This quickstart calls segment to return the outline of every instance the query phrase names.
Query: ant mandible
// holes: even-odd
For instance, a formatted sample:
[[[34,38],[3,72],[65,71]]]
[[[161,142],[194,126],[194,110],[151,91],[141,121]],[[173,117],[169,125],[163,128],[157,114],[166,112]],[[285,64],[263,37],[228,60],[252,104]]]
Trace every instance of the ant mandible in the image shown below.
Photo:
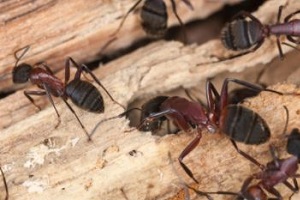
[[[290,14],[284,19],[284,23],[280,23],[281,16],[284,6],[280,6],[278,12],[277,19],[277,23],[272,25],[265,25],[261,23],[258,19],[251,14],[247,12],[243,11],[237,14],[230,23],[229,23],[223,28],[221,36],[221,40],[224,46],[229,49],[234,51],[245,50],[249,50],[241,53],[232,57],[237,57],[254,51],[258,49],[263,43],[265,38],[269,37],[271,35],[275,35],[280,57],[282,60],[284,57],[279,38],[280,35],[285,35],[287,39],[291,42],[295,44],[300,44],[300,40],[296,40],[292,37],[300,37],[300,19],[295,19],[291,20],[292,17],[300,12],[300,9]],[[288,46],[295,48],[295,47],[287,43],[282,43]],[[250,18],[250,21],[246,20],[247,17]]]
[[[26,53],[29,49],[29,46],[17,50],[14,54],[16,61],[12,74],[13,74],[13,83],[26,83],[29,79],[31,83],[36,85],[43,90],[35,91],[24,91],[24,95],[30,100],[30,102],[40,110],[42,109],[39,106],[35,104],[34,99],[30,96],[34,95],[41,96],[47,95],[50,102],[54,108],[58,118],[57,128],[60,123],[60,116],[55,106],[52,96],[56,97],[60,97],[75,116],[88,138],[90,141],[91,139],[87,131],[82,123],[76,113],[71,106],[67,101],[69,97],[73,103],[80,108],[81,108],[90,112],[100,113],[104,112],[104,106],[103,99],[101,94],[95,86],[89,82],[85,81],[80,78],[83,71],[89,73],[97,84],[104,90],[112,101],[120,106],[124,108],[125,107],[113,99],[113,98],[88,67],[82,64],[81,67],[70,57],[66,60],[65,69],[65,81],[63,82],[58,78],[54,75],[50,68],[44,63],[42,63],[37,66],[33,66],[29,64],[25,63],[18,64],[20,60]],[[74,79],[70,81],[70,65],[73,64],[77,69]],[[23,50],[23,52],[18,58],[17,54],[19,52]]]
[[[162,0],[145,0],[140,13],[142,22],[141,23],[142,27],[146,33],[150,36],[155,38],[159,38],[163,36],[165,33],[167,28],[167,24],[168,16],[165,2]],[[114,36],[119,32],[125,21],[127,17],[142,1],[143,0],[138,0],[127,12],[123,18],[119,26],[116,31],[111,35]],[[175,15],[181,26],[181,27],[185,27],[177,12],[176,4],[174,0],[170,0],[171,2],[173,12]],[[182,0],[192,11],[193,7],[190,1],[191,0]]]

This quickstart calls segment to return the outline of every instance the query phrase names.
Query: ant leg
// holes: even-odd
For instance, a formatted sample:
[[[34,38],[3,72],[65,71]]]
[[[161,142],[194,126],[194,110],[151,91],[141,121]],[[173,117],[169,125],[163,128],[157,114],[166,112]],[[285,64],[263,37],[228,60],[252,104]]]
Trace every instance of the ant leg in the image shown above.
[[[187,43],[187,38],[185,26],[178,14],[177,12],[176,3],[175,4],[174,0],[171,0],[172,8],[173,12],[175,15],[177,19],[178,20],[181,27],[183,31],[183,38],[185,43]]]
[[[220,96],[215,87],[210,81],[207,81],[206,84],[206,95],[208,111],[211,113],[213,113],[214,116],[218,115],[219,112],[220,114],[219,106],[220,100]],[[214,94],[214,98],[213,96]]]
[[[36,105],[34,101],[34,100],[30,95],[42,96],[46,95],[46,92],[44,91],[24,91],[24,95],[28,98],[31,103],[40,110],[41,110],[40,106]]]
[[[279,161],[278,152],[277,152],[275,147],[271,144],[270,143],[269,148],[273,161],[271,162],[274,162],[275,166],[275,169],[280,169],[280,165]]]
[[[298,183],[297,182],[296,178],[293,178],[293,182],[294,186],[287,181],[284,181],[283,184],[287,187],[293,192],[295,193],[295,192],[299,191]]]
[[[49,91],[49,89],[47,85],[43,84],[43,86],[47,95],[48,98],[50,102],[54,108],[58,118],[58,122],[56,126],[54,127],[57,128],[61,122],[60,116],[55,105],[53,100]]]
[[[295,15],[299,13],[300,13],[300,10],[295,11],[294,13],[292,13],[285,17],[284,21],[285,23],[289,22],[290,19]]]
[[[123,18],[120,24],[115,32],[111,34],[111,36],[115,36],[120,30],[129,14],[140,4],[142,0],[138,0],[127,12]]]
[[[289,41],[296,44],[300,44],[300,41],[298,40],[296,40],[291,36],[288,35],[286,36]],[[295,49],[297,49],[297,47],[291,46],[289,46]],[[288,47],[289,45],[285,43]]]
[[[63,98],[62,97],[63,100],[70,110],[75,116],[80,125],[84,131],[87,137],[88,137],[88,141],[91,141],[91,138],[84,126],[80,120],[76,113],[68,102]]]
[[[92,136],[100,125],[104,122],[114,119],[123,117],[125,116],[130,112],[134,110],[136,110],[143,111],[139,108],[133,108],[129,109],[124,112],[120,114],[119,115],[104,119],[97,123],[89,135],[91,139]]]
[[[189,143],[181,153],[179,157],[178,156],[178,160],[181,166],[188,175],[191,178],[197,183],[199,183],[194,176],[191,170],[183,163],[183,159],[193,150],[194,150],[199,143],[202,136],[201,131],[202,130],[198,129],[198,133],[196,137]]]
[[[239,149],[235,141],[231,139],[230,141],[231,141],[233,145],[237,152],[248,160],[256,165],[262,170],[266,169],[265,168],[265,166],[257,161],[257,160],[250,156],[250,155]]]
[[[282,5],[280,6],[279,6],[277,18],[277,24],[281,23],[280,22],[281,17],[282,13],[282,9],[285,7]]]
[[[278,190],[273,187],[268,188],[266,187],[262,187],[265,189],[270,193],[274,195],[275,197],[276,195],[276,199],[281,200],[283,200],[283,198],[279,192]]]
[[[279,40],[279,36],[277,36],[276,39],[277,46],[279,51],[279,56],[282,61],[284,58],[283,52],[282,49],[281,44]]]
[[[279,95],[283,95],[283,93],[273,90],[264,88],[260,86],[247,82],[242,80],[230,78],[226,78],[223,83],[220,95],[221,98],[220,103],[220,108],[223,108],[227,106],[228,105],[227,100],[228,102],[228,86],[229,82],[233,82],[239,85],[241,85],[248,88],[258,92],[265,91],[271,92],[275,93]]]
[[[6,193],[5,200],[8,200],[9,196],[8,188],[6,179],[3,171],[1,167],[0,166],[0,170],[2,177],[2,178],[4,185]]]
[[[54,75],[53,71],[52,71],[48,65],[44,62],[39,63],[37,64],[43,66],[46,70],[46,71],[52,75]]]

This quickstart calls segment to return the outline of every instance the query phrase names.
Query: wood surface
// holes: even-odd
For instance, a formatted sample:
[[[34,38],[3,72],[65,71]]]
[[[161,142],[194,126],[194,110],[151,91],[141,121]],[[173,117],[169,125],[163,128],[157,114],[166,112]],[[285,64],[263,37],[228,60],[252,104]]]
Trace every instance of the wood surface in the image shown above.
[[[117,50],[126,48],[133,43],[147,37],[140,25],[139,12],[135,12],[129,15],[118,35],[116,40],[109,46],[103,49],[112,38],[111,36],[120,24],[122,18],[128,10],[136,1],[132,0],[91,0],[87,1],[83,0],[70,1],[62,0],[40,0],[36,1],[26,0],[19,1],[15,0],[11,1],[0,2],[0,41],[1,45],[0,50],[0,75],[10,73],[15,63],[14,52],[25,46],[30,45],[30,50],[22,61],[27,62],[32,64],[43,61],[47,62],[55,72],[63,69],[65,60],[69,56],[74,57],[80,63],[84,63],[93,61],[97,59],[103,54],[111,53]],[[224,2],[211,2],[204,0],[190,0],[194,5],[194,11],[192,11],[181,1],[177,0],[178,12],[184,22],[204,18],[222,8],[225,3],[232,3],[241,1],[239,0],[232,0]],[[16,89],[16,86],[12,84],[10,75],[4,77],[0,77],[0,91],[11,91]],[[168,10],[169,15],[168,26],[179,25],[170,8]],[[166,1],[168,7],[170,7],[170,2]]]
[[[20,90],[0,101],[0,127],[1,153],[0,162],[5,172],[11,199],[162,199],[177,198],[176,194],[183,188],[178,175],[188,183],[192,183],[178,164],[177,157],[195,134],[182,133],[160,137],[137,131],[127,132],[129,121],[123,118],[103,123],[93,137],[93,142],[88,142],[82,130],[73,115],[59,99],[55,100],[62,121],[59,127],[55,129],[57,119],[54,109],[49,105],[46,98],[36,98],[38,103],[43,109],[39,111],[23,96],[23,90]],[[262,47],[255,52],[232,60],[220,61],[218,59],[231,55],[221,45],[219,40],[212,40],[200,46],[195,44],[186,46],[178,42],[157,41],[98,68],[94,72],[115,99],[125,106],[138,99],[146,99],[169,91],[187,88],[198,92],[199,88],[204,90],[206,78],[214,78],[213,82],[219,87],[225,77],[241,74],[248,80],[254,80],[255,74],[265,66],[268,66],[263,80],[269,84],[290,80],[294,82],[295,72],[299,69],[298,62],[299,52],[284,46],[285,60],[279,62],[277,49],[274,38],[266,40]],[[228,139],[223,134],[209,134],[205,130],[200,145],[183,161],[192,169],[201,184],[193,186],[205,191],[227,190],[238,191],[244,179],[252,173],[259,170],[235,152]],[[282,132],[286,117],[283,105],[287,106],[290,116],[288,131],[295,127],[300,127],[299,95],[280,95],[264,92],[243,104],[258,113],[267,121],[272,133],[271,143],[275,144],[283,157],[288,156],[284,153],[285,141]],[[44,48],[51,49],[43,56],[33,46],[29,57],[33,63],[40,59],[45,59],[51,63],[61,62],[67,54],[73,56],[81,63],[93,59],[96,51],[85,56],[79,50],[85,52],[87,36],[78,35],[76,45],[71,48],[71,43],[63,42],[66,48],[59,46],[52,48],[53,43],[63,41],[56,38],[52,42],[45,42],[43,46],[37,45],[42,53]],[[123,109],[112,103],[103,91],[105,103],[105,113],[100,115],[86,112],[73,106],[83,123],[90,132],[99,120],[121,113]],[[286,1],[268,1],[257,10],[254,14],[265,23],[275,22],[278,7]],[[239,144],[242,149],[248,152],[263,163],[269,161],[268,145],[250,146]],[[286,93],[300,93],[299,88],[294,84],[282,83],[270,87]],[[300,1],[290,0],[283,14],[288,14],[300,8]],[[283,187],[278,187],[286,198],[291,193]],[[52,19],[47,13],[47,8],[39,15],[46,15],[45,19]],[[215,199],[230,199],[229,197],[215,196]],[[128,9],[129,5],[124,3],[123,13]],[[12,64],[14,58],[10,55],[10,61],[4,61]],[[34,39],[36,44],[40,44],[44,41]],[[97,4],[86,4],[95,9]],[[132,19],[128,18],[127,24],[132,24]],[[173,164],[167,156],[171,153]],[[131,150],[136,150],[136,154],[130,155]],[[108,3],[115,3],[120,1],[104,1]],[[59,72],[58,76],[63,78],[63,72]],[[191,198],[196,200],[195,196],[191,191]],[[31,86],[25,89],[29,90],[35,88]],[[3,71],[12,70],[11,66]],[[118,19],[113,27],[118,26]],[[298,193],[293,199],[299,198]],[[97,34],[91,31],[90,35]],[[51,61],[50,57],[57,61]],[[88,19],[87,14],[82,12]]]

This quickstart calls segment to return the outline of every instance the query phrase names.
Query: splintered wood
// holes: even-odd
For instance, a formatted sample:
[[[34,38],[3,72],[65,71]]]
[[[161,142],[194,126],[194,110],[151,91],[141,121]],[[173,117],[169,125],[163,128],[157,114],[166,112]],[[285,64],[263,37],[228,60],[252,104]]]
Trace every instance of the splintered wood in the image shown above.
[[[180,166],[177,159],[180,153],[194,137],[196,133],[186,133],[182,132],[161,137],[130,129],[128,119],[120,118],[105,122],[98,128],[92,138],[92,142],[88,142],[83,131],[74,116],[58,98],[54,100],[61,117],[61,124],[56,129],[57,119],[56,113],[46,98],[35,98],[43,110],[39,111],[24,97],[23,90],[18,90],[13,94],[0,100],[0,129],[1,151],[0,162],[8,182],[10,199],[81,199],[166,199],[181,200],[185,198],[183,181],[202,191],[227,191],[238,192],[244,180],[253,173],[259,172],[258,167],[246,160],[236,152],[228,138],[222,133],[210,134],[204,129],[199,146],[183,160],[193,172],[199,181],[198,185],[193,183]],[[281,95],[269,92],[263,92],[251,99],[246,99],[243,105],[257,112],[270,125],[271,137],[267,143],[258,146],[245,145],[238,143],[239,147],[264,164],[272,159],[267,146],[272,143],[279,149],[280,156],[284,158],[289,155],[285,153],[286,135],[294,128],[300,127],[300,90],[297,85],[284,82],[284,80],[299,81],[294,73],[299,70],[298,63],[299,53],[288,47],[282,47],[286,56],[284,61],[279,61],[277,47],[274,38],[270,38],[255,52],[231,60],[219,61],[232,53],[223,48],[219,40],[209,41],[202,45],[184,45],[179,42],[157,41],[136,50],[93,71],[113,97],[124,106],[138,99],[147,99],[173,90],[190,89],[199,94],[203,94],[206,79],[211,78],[219,91],[225,77],[243,77],[244,80],[253,81],[260,70],[266,68],[262,81],[271,84],[269,88],[285,93]],[[8,14],[1,16],[3,26],[11,35],[12,41],[6,37],[1,39],[4,49],[0,55],[1,73],[10,72],[14,64],[13,51],[21,47],[33,44],[26,61],[35,62],[44,60],[57,70],[63,69],[65,57],[71,56],[80,62],[91,61],[97,57],[100,49],[120,22],[120,18],[135,1],[107,1],[47,1],[42,5],[32,4],[29,8],[18,4],[18,10],[14,10],[9,1],[1,8],[10,8]],[[72,106],[87,129],[90,132],[100,120],[120,114],[124,110],[112,102],[99,86],[104,98],[106,111],[102,114],[89,113]],[[132,42],[145,36],[138,24],[135,12],[126,21],[116,42],[107,51],[123,48]],[[177,0],[179,11],[185,21],[199,18],[203,18],[225,5],[214,1],[192,1],[196,11],[190,12],[183,3]],[[287,1],[267,1],[253,14],[266,23],[275,23],[279,5]],[[299,0],[290,0],[283,12],[284,16],[300,7]],[[9,78],[0,81],[2,91],[16,89]],[[291,191],[281,185],[277,187],[286,200],[291,195]],[[287,118],[284,106],[289,109],[288,133],[282,133]],[[39,16],[43,16],[32,29],[28,29],[30,22]],[[232,199],[232,196],[214,195],[214,199]],[[207,199],[195,195],[194,191],[189,191],[191,199]],[[61,70],[56,76],[63,78],[65,73]],[[0,185],[2,199],[4,195],[4,186]],[[25,15],[26,21],[20,13],[29,13],[33,16]],[[170,24],[177,23],[173,15]],[[299,194],[295,194],[292,199],[300,199]],[[58,29],[52,30],[54,21]],[[34,86],[29,86],[25,90],[33,90]],[[52,25],[45,27],[46,22]]]

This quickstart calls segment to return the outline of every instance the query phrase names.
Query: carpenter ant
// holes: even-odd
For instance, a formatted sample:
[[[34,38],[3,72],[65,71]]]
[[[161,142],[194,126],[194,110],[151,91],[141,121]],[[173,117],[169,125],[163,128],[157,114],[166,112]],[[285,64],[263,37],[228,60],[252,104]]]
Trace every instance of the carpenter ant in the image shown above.
[[[116,116],[109,118],[103,120],[97,123],[97,124],[92,131],[90,135],[90,137],[93,135],[96,130],[103,122],[114,119],[119,118],[126,116],[131,112],[135,110],[139,110],[141,112],[140,121],[141,122],[146,118],[152,113],[154,112],[158,112],[160,109],[160,105],[169,97],[167,96],[158,96],[149,100],[143,104],[141,108],[131,108]],[[167,119],[164,115],[158,119],[154,121],[147,123],[141,125],[137,127],[139,129],[138,130],[146,132],[149,131],[155,132],[159,130],[160,129],[162,124]]]
[[[282,60],[284,57],[279,39],[279,35],[285,35],[289,41],[295,44],[300,44],[300,40],[296,40],[292,37],[300,37],[300,20],[296,19],[290,20],[296,14],[300,13],[300,9],[290,14],[284,19],[284,23],[280,23],[281,16],[282,10],[285,7],[280,5],[277,17],[277,23],[273,25],[265,25],[261,23],[258,19],[251,14],[247,12],[243,11],[237,14],[232,21],[225,26],[222,31],[221,38],[223,45],[227,48],[231,50],[237,51],[242,50],[248,50],[232,57],[237,57],[254,51],[260,47],[263,43],[265,38],[269,37],[271,35],[275,35],[280,57]],[[288,46],[293,47],[291,44],[283,43]],[[246,20],[247,17],[250,18],[250,21]]]
[[[165,2],[162,0],[145,0],[141,10],[141,18],[142,22],[141,23],[142,27],[146,33],[150,36],[154,38],[158,38],[162,37],[165,33],[167,28],[167,24],[168,16]],[[115,36],[118,33],[121,28],[127,17],[142,1],[143,0],[138,0],[127,12],[123,18],[119,26],[116,31],[111,35]],[[183,27],[184,27],[183,23],[178,14],[177,11],[176,5],[174,0],[169,0],[171,1],[173,13],[174,13],[182,28]],[[190,1],[191,0],[182,0],[192,11],[193,7]]]
[[[9,199],[9,195],[7,183],[4,173],[1,167],[0,166],[0,171],[4,185],[6,193],[5,198],[5,200],[8,200]]]
[[[229,137],[237,152],[248,159],[252,159],[248,155],[239,149],[234,141],[242,142],[246,144],[257,145],[264,143],[270,138],[270,130],[263,118],[253,111],[240,105],[228,105],[228,85],[230,81],[240,85],[250,88],[256,91],[267,91],[276,93],[282,95],[282,93],[269,89],[265,89],[241,80],[228,78],[224,81],[220,95],[217,91],[214,85],[209,81],[207,82],[206,87],[207,109],[197,102],[192,102],[184,98],[175,96],[167,98],[160,106],[160,111],[152,113],[142,121],[141,125],[159,119],[164,116],[173,121],[178,128],[186,132],[190,132],[192,127],[197,130],[197,135],[187,146],[180,155],[178,159],[180,164],[188,175],[196,182],[198,183],[190,169],[183,163],[183,159],[197,146],[200,141],[202,130],[206,128],[210,133],[214,133],[218,130]]]
[[[289,197],[291,198],[295,192],[299,191],[298,183],[296,179],[300,177],[300,174],[297,174],[298,166],[298,156],[292,156],[284,159],[280,159],[276,154],[275,149],[271,144],[270,146],[270,152],[273,158],[272,160],[265,165],[259,164],[259,166],[256,162],[252,162],[262,169],[261,172],[255,173],[248,177],[244,182],[241,188],[240,192],[236,193],[237,192],[220,191],[214,192],[205,192],[205,194],[215,194],[232,195],[236,195],[238,199],[256,200],[257,199],[261,200],[274,199],[282,200],[283,198],[280,193],[275,187],[278,184],[282,183],[294,193]],[[264,190],[271,194],[277,198],[269,198]],[[252,180],[259,180],[259,182],[251,185]],[[290,177],[293,181],[293,185],[287,181]],[[192,189],[197,193],[197,190],[188,186],[188,187]],[[203,195],[201,191],[199,194]],[[251,159],[255,160],[254,158]]]
[[[89,82],[83,80],[82,81],[80,77],[83,71],[89,73],[99,86],[103,88],[112,101],[117,104],[124,108],[123,106],[113,99],[113,98],[105,88],[96,77],[88,68],[87,66],[83,65],[81,67],[70,57],[66,60],[65,69],[65,81],[63,82],[55,76],[49,67],[44,63],[40,64],[36,67],[29,64],[24,63],[18,64],[20,60],[25,54],[29,50],[29,45],[17,51],[14,54],[16,61],[12,74],[13,74],[13,83],[24,83],[30,80],[32,84],[36,84],[42,90],[36,91],[24,91],[24,95],[29,99],[32,104],[36,106],[40,110],[42,109],[37,105],[36,105],[31,95],[43,96],[46,95],[54,108],[58,118],[58,123],[56,127],[60,124],[60,116],[55,106],[51,94],[55,97],[60,97],[75,116],[87,136],[91,140],[88,133],[75,112],[71,106],[67,101],[68,97],[77,106],[81,108],[90,112],[100,113],[104,112],[104,107],[103,100],[102,96],[98,90],[94,85]],[[74,79],[69,82],[70,76],[70,64],[73,64],[77,69]],[[23,52],[18,58],[17,54],[19,51],[23,50]]]

